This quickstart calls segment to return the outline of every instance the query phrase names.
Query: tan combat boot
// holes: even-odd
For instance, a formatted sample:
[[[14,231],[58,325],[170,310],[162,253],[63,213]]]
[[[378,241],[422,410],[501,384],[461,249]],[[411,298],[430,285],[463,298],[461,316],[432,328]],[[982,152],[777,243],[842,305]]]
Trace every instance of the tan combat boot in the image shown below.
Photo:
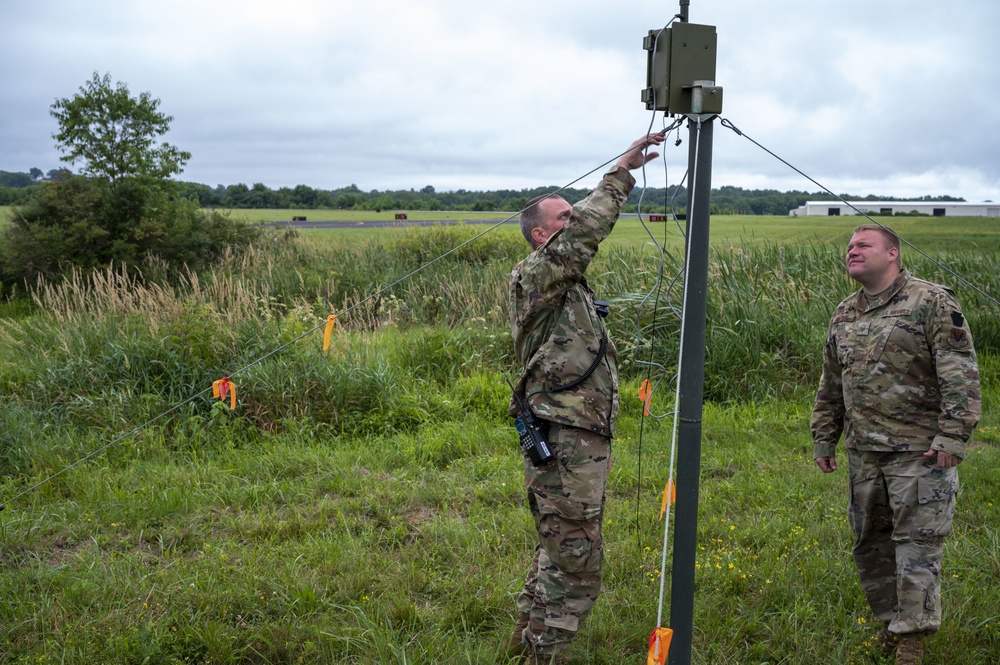
[[[897,650],[896,665],[922,665],[923,659],[923,633],[908,633],[899,635],[899,641]]]

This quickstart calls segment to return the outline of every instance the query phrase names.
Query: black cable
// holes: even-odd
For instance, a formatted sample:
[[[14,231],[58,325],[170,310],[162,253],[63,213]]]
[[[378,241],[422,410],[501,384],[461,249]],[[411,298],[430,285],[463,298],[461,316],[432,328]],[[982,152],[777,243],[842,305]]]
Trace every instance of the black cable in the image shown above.
[[[594,360],[590,367],[581,374],[577,379],[565,384],[554,386],[549,390],[552,392],[559,392],[571,389],[577,387],[589,378],[597,368],[605,357],[609,341],[606,335],[600,339],[598,351]]]
[[[642,203],[646,190],[646,173],[644,164],[642,172],[643,180],[643,191],[637,206],[639,221],[660,253],[657,275],[653,288],[641,299],[636,311],[636,354],[640,353],[639,348],[642,341],[641,322],[642,309],[651,296],[655,293],[651,326],[655,329],[660,296],[662,292],[663,274],[666,257],[664,246],[666,242],[666,223],[664,227],[664,242],[660,244],[642,218]],[[653,393],[663,380],[662,375],[643,403],[643,416],[640,420],[640,427],[638,435],[637,450],[638,465],[637,470],[637,486],[635,508],[635,527],[637,542],[637,552],[642,549],[640,524],[641,513],[642,452],[646,409]],[[651,341],[647,362],[637,358],[636,364],[657,368],[664,374],[667,369],[661,364],[653,362],[654,347]],[[667,134],[680,127],[684,118],[680,117],[669,126],[659,131]],[[673,199],[679,191],[679,186],[669,200],[665,200],[665,212],[669,209],[676,222],[676,217],[672,209]],[[669,189],[669,174],[666,164],[666,155],[664,150],[663,157],[664,164],[665,194]],[[654,110],[647,133],[651,133],[655,118]],[[668,295],[679,275],[672,280],[667,291]],[[676,310],[670,302],[671,309],[676,314]],[[678,146],[680,141],[678,133]]]
[[[637,356],[636,365],[655,366],[665,373],[663,366],[653,362],[654,346],[650,340],[649,361],[638,360],[639,348],[642,340],[641,327],[642,308],[651,296],[655,293],[651,326],[655,329],[655,324],[662,284],[665,261],[665,249],[656,239],[642,218],[642,203],[646,190],[646,171],[644,163],[642,170],[643,190],[637,207],[639,221],[660,253],[657,275],[653,288],[642,298],[636,310],[636,333],[635,352]],[[635,524],[637,551],[642,552],[640,521],[641,511],[642,456],[646,407],[651,399],[654,388],[643,402],[637,445],[637,484],[635,508]],[[657,34],[653,43],[654,54],[660,38],[675,20],[685,20],[682,14],[676,14]],[[654,111],[650,119],[647,135],[651,134],[656,115],[656,89],[654,85],[653,92],[653,105]],[[659,131],[666,134],[680,127],[684,118],[680,117],[669,126]],[[666,150],[663,154],[664,165],[665,195],[669,188],[669,177],[666,165]],[[676,275],[667,291],[668,295],[678,277]],[[666,225],[664,225],[664,245],[666,241]],[[671,207],[665,199],[665,208]],[[680,143],[679,133],[676,146]],[[671,302],[671,310],[676,312]],[[670,211],[676,222],[676,216]],[[662,376],[656,386],[662,381]]]

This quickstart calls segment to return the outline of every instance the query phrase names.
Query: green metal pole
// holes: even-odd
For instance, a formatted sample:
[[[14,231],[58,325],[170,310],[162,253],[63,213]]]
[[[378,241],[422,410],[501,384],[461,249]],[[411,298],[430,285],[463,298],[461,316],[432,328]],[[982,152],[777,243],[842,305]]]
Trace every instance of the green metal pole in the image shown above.
[[[677,492],[671,580],[670,626],[673,634],[669,655],[669,665],[690,665],[693,635],[694,585],[697,544],[697,524],[701,450],[707,299],[711,178],[714,116],[699,115],[689,115],[690,134],[689,145],[689,173],[693,174],[688,205],[686,264],[680,362],[678,426]]]

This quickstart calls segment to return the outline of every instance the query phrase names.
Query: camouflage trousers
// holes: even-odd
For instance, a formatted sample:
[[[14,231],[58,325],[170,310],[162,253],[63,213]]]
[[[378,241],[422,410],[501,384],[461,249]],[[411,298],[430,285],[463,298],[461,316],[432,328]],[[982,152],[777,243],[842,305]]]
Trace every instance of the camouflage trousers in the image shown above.
[[[863,591],[876,618],[889,623],[891,633],[936,632],[941,626],[940,580],[944,538],[950,532],[958,488],[957,468],[938,468],[935,457],[925,457],[922,452],[869,452],[848,450],[850,477],[850,498],[849,519],[855,538],[852,551]]]
[[[518,614],[528,617],[528,626],[522,635],[523,641],[535,654],[549,656],[564,650],[575,635],[592,609],[600,591],[603,559],[602,526],[605,489],[611,451],[611,439],[589,431],[551,423],[547,439],[555,457],[547,464],[536,467],[526,460],[524,465],[528,505],[537,529],[539,540],[523,590],[517,600]]]

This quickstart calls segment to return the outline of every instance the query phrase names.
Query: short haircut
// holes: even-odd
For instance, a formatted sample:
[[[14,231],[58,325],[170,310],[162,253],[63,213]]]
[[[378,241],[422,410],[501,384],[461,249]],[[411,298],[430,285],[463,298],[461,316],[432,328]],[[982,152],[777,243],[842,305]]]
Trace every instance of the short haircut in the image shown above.
[[[884,225],[873,223],[868,223],[858,226],[853,230],[852,235],[856,234],[863,231],[876,231],[880,233],[884,239],[886,247],[895,248],[897,251],[897,265],[902,266],[901,242],[899,236],[889,227]]]
[[[522,234],[533,249],[537,248],[532,236],[532,231],[543,224],[545,220],[544,215],[539,205],[541,201],[552,197],[552,194],[544,194],[535,197],[529,201],[521,211],[520,216],[520,227]]]

